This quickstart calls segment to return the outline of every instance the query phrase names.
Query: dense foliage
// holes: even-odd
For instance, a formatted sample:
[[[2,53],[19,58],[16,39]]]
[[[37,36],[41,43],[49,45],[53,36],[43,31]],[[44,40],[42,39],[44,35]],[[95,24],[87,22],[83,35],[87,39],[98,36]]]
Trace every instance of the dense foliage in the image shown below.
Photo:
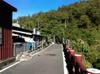
[[[49,40],[53,39],[57,42],[63,42],[64,39],[69,39],[71,40],[72,48],[78,53],[83,54],[83,55],[85,58],[87,65],[86,63],[86,67],[90,67],[92,66],[100,69],[100,37],[100,0],[88,0],[90,1],[75,3],[68,6],[63,6],[58,8],[58,10],[52,10],[48,12],[41,12],[37,14],[35,14],[31,16],[19,17],[18,19],[20,24],[25,28],[32,29],[34,27],[41,31],[42,34],[49,37],[48,38]]]

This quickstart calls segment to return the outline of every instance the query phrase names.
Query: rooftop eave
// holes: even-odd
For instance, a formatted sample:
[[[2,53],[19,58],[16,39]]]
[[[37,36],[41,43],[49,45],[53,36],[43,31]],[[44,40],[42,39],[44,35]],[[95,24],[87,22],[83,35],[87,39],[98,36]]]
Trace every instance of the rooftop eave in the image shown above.
[[[0,0],[0,4],[1,4],[5,7],[10,8],[8,9],[14,12],[17,12],[17,9],[3,0]]]

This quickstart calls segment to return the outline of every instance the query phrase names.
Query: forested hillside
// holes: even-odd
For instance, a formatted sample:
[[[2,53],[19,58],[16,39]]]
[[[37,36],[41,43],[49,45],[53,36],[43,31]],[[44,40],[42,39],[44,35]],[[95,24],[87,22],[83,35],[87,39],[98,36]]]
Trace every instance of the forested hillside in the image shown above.
[[[88,0],[90,1],[76,3],[66,6],[59,7],[57,10],[53,10],[46,12],[41,12],[37,14],[33,14],[32,16],[19,17],[18,20],[21,25],[25,28],[30,29],[34,28],[34,27],[41,31],[41,32],[44,36],[48,36],[49,39],[51,39],[55,38],[56,42],[62,42],[64,38],[65,39],[70,39],[71,41],[72,48],[78,53],[83,54],[86,63],[86,67],[92,67],[92,66],[96,68],[100,69],[100,0]]]

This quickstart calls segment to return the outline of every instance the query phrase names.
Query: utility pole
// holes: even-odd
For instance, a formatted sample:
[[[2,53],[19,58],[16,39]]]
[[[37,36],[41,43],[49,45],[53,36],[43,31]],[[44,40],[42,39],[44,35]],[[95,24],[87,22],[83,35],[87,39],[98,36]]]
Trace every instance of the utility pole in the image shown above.
[[[54,42],[55,44],[55,34],[53,37]]]
[[[66,20],[65,18],[65,30],[66,28],[66,24],[67,26]]]
[[[39,18],[38,20],[38,31],[39,29],[39,24],[40,26]]]

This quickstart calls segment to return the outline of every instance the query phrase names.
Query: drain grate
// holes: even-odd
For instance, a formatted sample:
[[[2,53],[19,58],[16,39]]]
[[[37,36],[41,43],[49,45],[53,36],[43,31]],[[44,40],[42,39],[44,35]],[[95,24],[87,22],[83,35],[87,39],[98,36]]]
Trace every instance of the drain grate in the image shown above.
[[[56,54],[45,54],[48,56],[56,56]]]

